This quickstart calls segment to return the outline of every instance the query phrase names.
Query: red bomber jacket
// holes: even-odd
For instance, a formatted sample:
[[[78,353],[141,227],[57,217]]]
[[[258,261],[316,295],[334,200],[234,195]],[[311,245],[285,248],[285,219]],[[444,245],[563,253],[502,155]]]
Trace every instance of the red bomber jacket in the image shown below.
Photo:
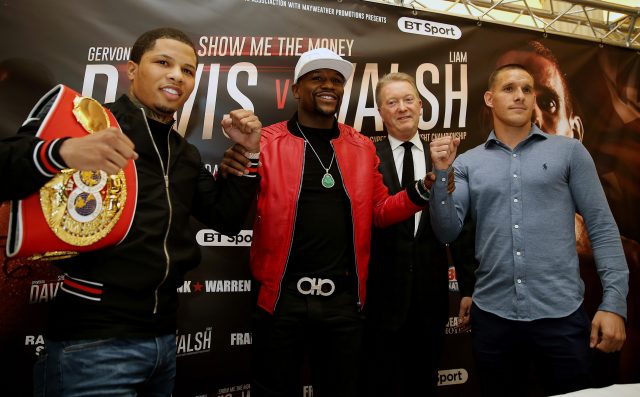
[[[261,166],[258,171],[261,176],[250,256],[252,276],[260,283],[258,305],[273,314],[279,297],[292,243],[296,212],[301,188],[306,141],[288,132],[287,122],[283,121],[263,128],[261,140]],[[349,126],[338,123],[340,134],[331,143],[335,151],[337,163],[352,210],[353,236],[358,283],[359,305],[361,309],[365,303],[372,223],[379,227],[384,227],[406,219],[424,207],[412,203],[405,189],[391,197],[378,169],[379,162],[374,145],[370,139]],[[273,236],[279,236],[276,244]]]

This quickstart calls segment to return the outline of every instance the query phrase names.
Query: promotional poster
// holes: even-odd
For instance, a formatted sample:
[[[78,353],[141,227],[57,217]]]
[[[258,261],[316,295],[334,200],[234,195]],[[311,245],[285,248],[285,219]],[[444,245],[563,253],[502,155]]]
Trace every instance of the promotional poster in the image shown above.
[[[593,158],[619,230],[630,271],[630,286],[626,344],[622,352],[602,358],[602,383],[640,383],[640,232],[638,203],[640,196],[640,54],[631,50],[525,30],[408,9],[353,0],[334,1],[302,0],[187,0],[174,3],[151,0],[121,2],[12,0],[2,3],[0,15],[0,139],[15,134],[39,98],[58,83],[103,102],[111,102],[127,91],[126,67],[133,42],[143,32],[163,25],[178,28],[190,35],[197,49],[196,89],[176,118],[178,131],[199,148],[208,171],[215,173],[224,151],[232,145],[219,124],[225,114],[236,108],[253,109],[264,126],[292,118],[297,105],[291,91],[295,64],[302,53],[312,48],[327,47],[354,64],[355,72],[346,85],[337,120],[354,127],[376,142],[386,135],[374,98],[376,82],[386,73],[400,71],[415,77],[423,106],[419,128],[421,136],[428,140],[447,135],[461,138],[460,153],[484,142],[492,128],[483,100],[489,74],[498,64],[523,63],[536,75],[538,67],[546,89],[536,100],[545,113],[540,122],[544,131],[581,140]],[[235,236],[226,236],[193,222],[193,236],[203,251],[201,266],[187,274],[181,289],[177,341],[178,371],[175,396],[250,397],[251,314],[256,293],[248,265],[252,218],[248,213],[245,230]],[[31,367],[44,343],[42,332],[47,321],[47,304],[54,299],[62,281],[54,263],[7,259],[1,250],[0,354],[8,363],[0,376],[10,395],[31,395]],[[471,353],[470,333],[459,331],[457,317],[459,300],[455,270],[450,270],[450,316],[439,374],[440,396],[473,396],[478,394]],[[585,287],[585,305],[592,316],[600,302],[601,290],[587,236],[578,233],[577,245]],[[0,241],[6,241],[8,203],[1,204]],[[301,397],[313,396],[311,383],[299,392]],[[280,244],[276,234],[272,244]]]

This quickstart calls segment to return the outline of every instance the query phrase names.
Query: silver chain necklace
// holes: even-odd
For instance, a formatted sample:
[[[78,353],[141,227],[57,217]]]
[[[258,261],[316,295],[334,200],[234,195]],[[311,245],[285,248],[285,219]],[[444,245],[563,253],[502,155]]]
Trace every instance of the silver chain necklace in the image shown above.
[[[308,139],[306,137],[296,120],[296,125],[299,131],[302,135],[305,140],[309,145],[325,172],[321,180],[321,183],[323,187],[328,189],[333,187],[335,185],[335,181],[333,177],[329,172],[330,169],[335,158],[335,151],[334,151],[330,162],[329,167],[325,167],[319,156]]]

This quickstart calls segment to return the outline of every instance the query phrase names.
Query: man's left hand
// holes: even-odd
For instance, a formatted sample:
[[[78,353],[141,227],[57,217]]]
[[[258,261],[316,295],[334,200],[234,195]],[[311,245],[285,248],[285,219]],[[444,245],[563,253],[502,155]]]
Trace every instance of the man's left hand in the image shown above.
[[[597,311],[592,321],[592,324],[590,340],[590,347],[605,352],[613,352],[621,350],[626,338],[626,334],[624,320],[621,316],[613,312],[601,311]]]

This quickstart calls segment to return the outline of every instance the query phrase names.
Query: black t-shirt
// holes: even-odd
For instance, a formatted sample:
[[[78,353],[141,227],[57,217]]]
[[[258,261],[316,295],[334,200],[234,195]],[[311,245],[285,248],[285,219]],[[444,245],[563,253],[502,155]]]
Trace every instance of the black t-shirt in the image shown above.
[[[337,121],[331,129],[315,129],[300,125],[301,133],[294,119],[288,122],[288,130],[297,136],[308,140],[306,144],[302,183],[298,206],[290,258],[288,262],[286,279],[294,280],[302,276],[332,278],[337,278],[355,274],[354,254],[351,211],[350,202],[345,191],[333,148],[330,141],[339,135]],[[322,181],[327,166],[335,184],[330,188],[323,187]]]

